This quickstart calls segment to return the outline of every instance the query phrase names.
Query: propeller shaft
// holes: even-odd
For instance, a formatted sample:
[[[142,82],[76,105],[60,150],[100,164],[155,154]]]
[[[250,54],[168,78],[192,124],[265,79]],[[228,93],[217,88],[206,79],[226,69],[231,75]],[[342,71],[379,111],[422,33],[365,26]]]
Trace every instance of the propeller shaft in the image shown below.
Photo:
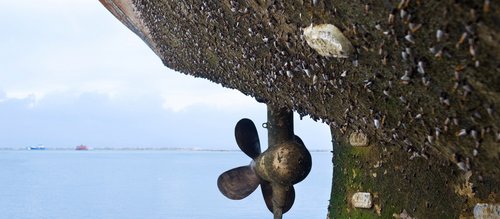
[[[269,149],[275,145],[289,141],[294,139],[294,133],[293,128],[294,130],[293,119],[293,112],[285,108],[278,108],[269,104],[267,106],[267,117],[268,143]]]
[[[269,148],[256,159],[256,173],[265,180],[271,182],[272,192],[272,200],[274,219],[281,219],[284,212],[288,211],[292,204],[294,199],[293,185],[303,180],[309,174],[312,164],[311,156],[300,138],[296,137],[294,133],[293,116],[293,112],[285,108],[279,108],[268,104],[267,107],[268,112],[267,115],[268,142]],[[285,206],[289,209],[284,210]]]

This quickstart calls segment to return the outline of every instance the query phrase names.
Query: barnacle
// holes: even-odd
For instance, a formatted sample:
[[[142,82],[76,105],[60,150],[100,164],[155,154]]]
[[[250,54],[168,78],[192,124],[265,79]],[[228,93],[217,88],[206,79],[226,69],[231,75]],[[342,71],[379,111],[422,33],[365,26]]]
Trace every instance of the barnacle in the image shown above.
[[[321,55],[323,56],[341,58],[347,58],[353,53],[353,48],[350,42],[337,27],[331,24],[323,24],[315,25],[311,24],[311,25],[303,30],[303,34],[306,41],[308,45]]]

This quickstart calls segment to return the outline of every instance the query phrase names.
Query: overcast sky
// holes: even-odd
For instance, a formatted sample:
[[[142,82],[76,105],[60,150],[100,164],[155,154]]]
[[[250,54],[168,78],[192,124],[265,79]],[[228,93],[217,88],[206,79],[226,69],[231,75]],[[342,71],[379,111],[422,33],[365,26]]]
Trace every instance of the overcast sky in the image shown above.
[[[24,0],[16,1],[0,0],[0,26],[2,30],[0,36],[0,147],[14,147],[18,148],[42,144],[48,147],[73,147],[79,144],[85,144],[95,148],[104,147],[192,147],[218,149],[237,149],[234,137],[234,126],[240,118],[251,118],[257,125],[263,147],[267,145],[267,132],[260,126],[266,119],[266,107],[236,90],[231,90],[205,80],[187,76],[164,67],[159,58],[136,36],[109,13],[98,1],[78,0]],[[295,132],[301,136],[310,149],[331,149],[331,139],[328,127],[324,124],[314,122],[308,118],[301,121],[297,117]]]

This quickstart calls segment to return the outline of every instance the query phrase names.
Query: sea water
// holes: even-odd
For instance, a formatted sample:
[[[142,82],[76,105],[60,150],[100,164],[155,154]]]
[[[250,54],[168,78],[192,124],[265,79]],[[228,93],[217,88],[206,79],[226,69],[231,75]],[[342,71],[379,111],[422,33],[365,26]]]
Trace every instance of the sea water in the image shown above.
[[[216,182],[219,175],[229,169],[250,163],[250,159],[241,152],[171,151],[104,151],[100,150],[88,151],[0,151],[0,218],[27,219],[105,219],[143,219],[178,218],[194,219],[221,218],[272,218],[272,214],[266,208],[259,188],[247,198],[238,201],[227,199],[218,191]],[[312,152],[313,166],[310,174],[306,179],[295,186],[296,200],[291,210],[284,215],[284,219],[322,219],[326,217],[328,202],[330,196],[332,172],[331,152]]]

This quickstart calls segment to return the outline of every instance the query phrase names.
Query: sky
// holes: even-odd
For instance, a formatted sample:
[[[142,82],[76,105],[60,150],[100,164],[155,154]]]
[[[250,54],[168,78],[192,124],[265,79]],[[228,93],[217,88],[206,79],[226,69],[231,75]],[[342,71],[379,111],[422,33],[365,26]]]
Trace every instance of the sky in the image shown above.
[[[207,149],[237,149],[234,137],[234,126],[240,118],[250,118],[256,123],[263,149],[267,147],[267,133],[260,125],[266,121],[266,106],[236,90],[228,89],[204,79],[196,78],[168,69],[147,45],[117,20],[98,1],[78,0],[24,0],[16,1],[0,0],[0,26],[2,30],[0,37],[0,148],[23,148],[40,144],[50,147],[73,147],[84,144],[94,148],[123,147],[181,147]],[[331,150],[331,138],[328,126],[322,123],[316,123],[307,117],[301,120],[295,115],[295,133],[301,137],[310,150]]]

